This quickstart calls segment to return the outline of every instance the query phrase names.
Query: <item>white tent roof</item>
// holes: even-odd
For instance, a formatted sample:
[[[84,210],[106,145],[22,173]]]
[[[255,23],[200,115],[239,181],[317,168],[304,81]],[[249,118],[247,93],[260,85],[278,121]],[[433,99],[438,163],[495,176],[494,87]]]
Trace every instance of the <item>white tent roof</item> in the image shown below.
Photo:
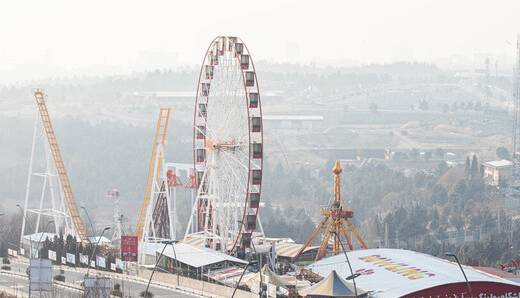
[[[357,286],[367,291],[373,291],[377,293],[376,297],[399,297],[430,288],[447,284],[464,282],[464,278],[457,264],[443,259],[421,253],[398,249],[367,249],[347,252],[353,271],[363,274],[356,279]],[[342,277],[351,276],[343,253],[335,256],[329,257],[312,264],[308,268],[324,277],[334,270]],[[509,285],[517,286],[520,293],[520,285],[505,279],[479,271],[472,267],[464,266],[469,282],[491,282]]]
[[[164,251],[164,255],[174,260],[177,255],[177,260],[182,263],[197,268],[221,262],[226,261],[243,264],[247,264],[248,262],[226,254],[207,248],[197,246],[193,246],[183,243],[177,243],[172,245],[176,246],[175,247],[175,254],[171,245],[168,245]],[[160,253],[162,250],[164,244],[161,244],[161,247],[156,250],[156,253]]]
[[[326,278],[312,286],[308,288],[299,292],[304,296],[311,297],[356,297],[354,287],[341,278],[334,269]],[[358,296],[364,294],[364,291],[358,288],[357,287],[357,292]]]
[[[42,242],[46,240],[48,237],[51,242],[56,234],[54,233],[42,232],[38,232],[40,233],[36,233],[29,235],[24,235],[24,239],[25,239],[32,242],[37,242],[41,240]]]
[[[98,243],[98,239],[100,244],[106,244],[111,243],[111,240],[103,236],[101,236],[101,240],[99,236],[92,236],[87,238],[89,239],[89,242],[96,244],[94,243]]]

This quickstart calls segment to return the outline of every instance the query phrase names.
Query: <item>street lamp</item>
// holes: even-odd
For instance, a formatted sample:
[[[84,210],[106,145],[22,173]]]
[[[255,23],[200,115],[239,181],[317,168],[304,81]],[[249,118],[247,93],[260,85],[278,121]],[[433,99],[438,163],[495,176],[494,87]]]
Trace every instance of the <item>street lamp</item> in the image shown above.
[[[346,279],[350,280],[351,279],[353,283],[354,289],[354,293],[356,298],[358,297],[357,288],[355,280],[355,278],[359,276],[358,273],[354,274],[352,267],[345,249],[343,243],[340,241],[338,241],[340,244],[344,254],[347,261],[348,265],[351,275]]]
[[[91,232],[94,234],[95,232],[92,221],[91,220],[91,219],[87,210],[84,206],[79,207],[83,210],[84,210],[85,213],[89,222],[89,224],[91,228]]]
[[[110,227],[105,227],[101,233],[101,234],[98,239],[95,246],[94,245],[93,251],[89,259],[87,272],[86,274],[87,278],[89,275],[90,265],[91,261],[95,254],[97,247],[98,246],[100,241],[103,236],[103,235],[106,231],[110,229]]]
[[[172,249],[173,249],[176,267],[177,281],[179,287],[179,280],[178,263],[174,246],[173,244],[179,242],[176,240],[172,240],[170,241],[166,241],[162,242],[164,245],[152,271],[151,275],[147,284],[147,285],[146,289],[144,293],[144,297],[147,298],[148,296],[148,292],[151,281],[162,256],[164,252],[164,251],[168,245],[172,245]]]
[[[351,280],[356,278],[362,275],[360,273],[356,273],[351,275],[347,277],[346,276],[346,280]]]
[[[456,261],[465,279],[466,284],[471,298],[473,297],[473,295],[471,287],[464,270],[456,254],[449,252],[448,252],[444,254],[448,257],[453,257]]]
[[[256,264],[256,261],[251,261],[253,262],[248,262],[245,267],[236,285],[232,294],[231,298],[234,298],[234,296],[237,290],[244,275],[250,265],[255,264]]]
[[[263,298],[263,286],[262,267],[262,260],[261,256],[257,253],[256,247],[255,247],[253,239],[255,237],[251,237],[251,245],[255,254],[257,255],[259,265],[258,268],[260,278],[259,297],[262,298]],[[244,221],[240,220],[236,222],[240,223],[238,224],[244,225]]]
[[[38,258],[40,258],[39,253],[39,246],[42,240],[44,233],[45,230],[47,230],[47,227],[52,223],[54,223],[54,221],[52,220],[48,222],[47,223],[43,230],[42,229],[41,235],[36,247],[36,251],[38,254]]]
[[[258,265],[259,270],[260,282],[259,297],[262,298],[264,297],[263,283],[262,270],[262,257],[258,254],[252,238],[251,240],[251,244],[255,254],[256,254],[259,260],[259,267]]]

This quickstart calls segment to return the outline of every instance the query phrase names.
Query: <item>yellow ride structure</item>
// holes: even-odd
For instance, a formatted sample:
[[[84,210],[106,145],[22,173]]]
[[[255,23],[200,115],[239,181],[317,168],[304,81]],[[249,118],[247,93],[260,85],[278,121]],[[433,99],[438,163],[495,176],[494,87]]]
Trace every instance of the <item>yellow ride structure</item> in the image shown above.
[[[325,229],[315,260],[317,261],[325,256],[327,252],[327,248],[332,237],[333,238],[332,251],[334,255],[340,254],[341,235],[343,235],[347,243],[350,250],[355,249],[351,237],[353,234],[362,249],[367,249],[368,247],[352,223],[353,213],[352,209],[345,207],[343,201],[341,200],[340,185],[340,175],[342,171],[341,166],[339,161],[336,162],[332,170],[334,177],[334,199],[331,205],[321,209],[321,213],[324,217],[310,235],[308,239],[299,251],[298,256],[302,254],[305,250],[320,233],[323,228]]]
[[[53,159],[64,197],[76,234],[80,241],[87,241],[87,235],[85,226],[81,219],[74,195],[72,191],[71,184],[64,164],[51,121],[44,97],[44,94],[41,90],[37,89],[34,93],[35,98],[43,129],[45,133]]]
[[[145,235],[144,230],[145,228],[147,215],[150,211],[150,201],[152,198],[152,192],[154,185],[159,184],[158,178],[159,179],[162,166],[162,162],[164,158],[162,148],[166,141],[168,127],[171,113],[170,108],[161,108],[159,114],[157,122],[156,129],[153,141],[152,153],[148,173],[146,187],[142,207],[141,207],[135,232],[135,236],[137,236],[140,242]]]

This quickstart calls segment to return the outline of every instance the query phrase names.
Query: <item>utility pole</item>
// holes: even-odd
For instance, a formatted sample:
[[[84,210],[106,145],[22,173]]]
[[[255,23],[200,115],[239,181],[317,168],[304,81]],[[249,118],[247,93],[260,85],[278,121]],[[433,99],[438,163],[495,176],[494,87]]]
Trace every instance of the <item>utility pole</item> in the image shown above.
[[[385,248],[388,248],[389,246],[388,231],[388,224],[389,223],[385,222],[385,230],[384,234],[385,232],[384,238]]]

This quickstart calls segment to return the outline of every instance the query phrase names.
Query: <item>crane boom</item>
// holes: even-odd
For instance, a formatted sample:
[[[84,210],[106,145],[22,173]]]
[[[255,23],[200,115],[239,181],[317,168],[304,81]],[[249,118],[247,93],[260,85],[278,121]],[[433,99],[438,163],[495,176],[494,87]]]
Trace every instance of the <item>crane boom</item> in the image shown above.
[[[149,167],[146,187],[142,206],[140,210],[139,216],[135,233],[139,240],[142,240],[144,233],[144,228],[148,206],[149,206],[154,177],[158,177],[161,170],[161,158],[157,158],[158,150],[159,145],[164,145],[166,140],[167,131],[170,118],[170,108],[161,108],[158,118],[153,142],[152,153]]]
[[[38,89],[34,93],[35,98],[41,121],[44,130],[48,141],[50,150],[52,155],[63,193],[77,236],[81,242],[87,240],[85,227],[81,219],[72,190],[69,179],[61,154],[54,131],[48,111],[44,98],[44,95],[42,91]]]

